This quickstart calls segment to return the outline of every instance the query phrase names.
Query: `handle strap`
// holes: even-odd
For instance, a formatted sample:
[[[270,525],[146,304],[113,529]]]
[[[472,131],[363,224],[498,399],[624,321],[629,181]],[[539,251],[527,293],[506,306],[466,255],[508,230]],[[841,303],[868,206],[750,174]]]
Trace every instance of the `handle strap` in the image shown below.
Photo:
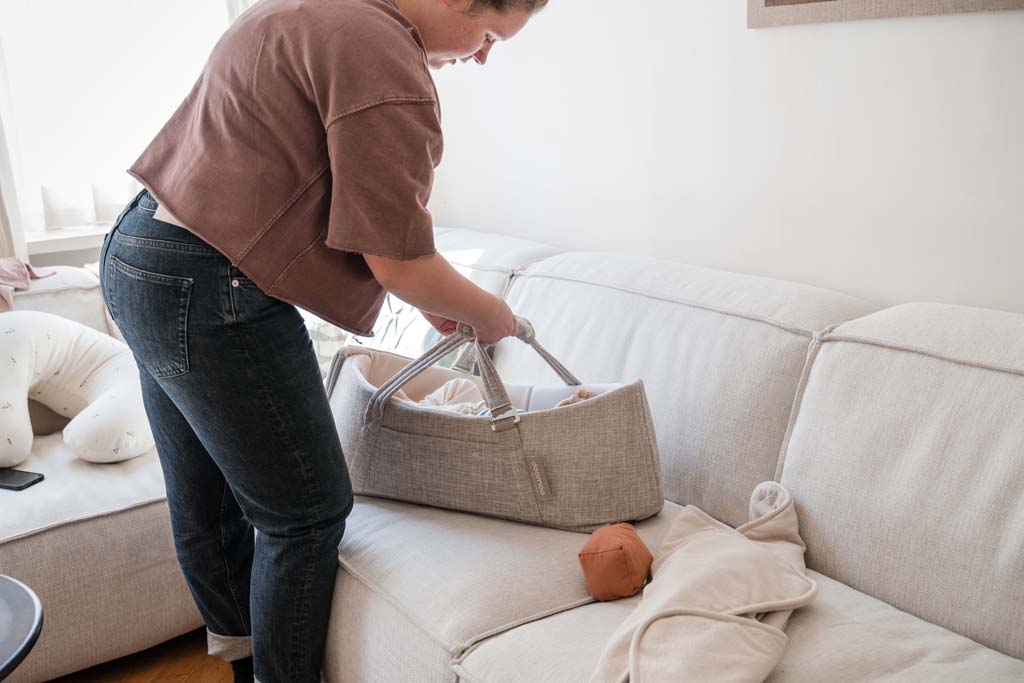
[[[582,384],[572,373],[537,342],[532,324],[524,318],[517,317],[517,338],[531,346],[539,354],[567,385],[576,386]],[[452,365],[452,369],[464,372],[471,373],[476,360],[475,354],[479,345],[466,345]]]
[[[383,418],[384,408],[390,398],[403,386],[454,350],[468,343],[474,352],[481,368],[481,377],[484,384],[484,397],[491,413],[492,431],[503,431],[515,427],[520,420],[519,416],[508,396],[507,391],[490,357],[475,338],[475,332],[471,326],[460,322],[455,333],[443,339],[417,359],[398,372],[374,392],[368,404],[366,418],[368,423],[379,426]],[[517,338],[531,345],[568,385],[578,385],[582,383],[537,342],[532,324],[526,319],[517,317]]]

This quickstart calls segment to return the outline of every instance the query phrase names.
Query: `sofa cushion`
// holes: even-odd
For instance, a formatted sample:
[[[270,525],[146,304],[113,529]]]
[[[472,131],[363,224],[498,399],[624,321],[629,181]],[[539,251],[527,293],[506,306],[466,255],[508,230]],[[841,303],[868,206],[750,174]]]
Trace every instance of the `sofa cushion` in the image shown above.
[[[182,575],[174,552],[161,468],[155,450],[122,463],[98,464],[79,459],[64,445],[61,433],[35,437],[31,455],[19,468],[45,474],[44,481],[21,491],[0,490],[0,571],[26,583],[38,594],[44,608],[44,629],[32,652],[10,679],[10,683],[47,680],[144,649],[203,625]]]
[[[93,463],[80,459],[64,444],[62,433],[35,437],[29,458],[20,465],[19,469],[42,473],[46,478],[39,483],[21,491],[0,490],[0,509],[0,544],[46,529],[114,512],[149,502],[165,500],[166,496],[161,468],[155,448],[133,459],[116,463]]]
[[[475,642],[527,622],[594,601],[589,593],[576,555],[587,540],[587,535],[372,497],[356,496],[356,504],[349,518],[339,552],[339,562],[344,569],[386,599],[455,657]],[[657,547],[680,507],[668,502],[660,514],[634,525],[648,547]],[[335,615],[344,622],[344,613]]]
[[[15,292],[13,299],[13,310],[33,310],[46,312],[76,321],[106,334],[110,333],[105,315],[105,310],[99,280],[86,269],[68,266],[54,266],[47,269],[55,271],[54,275],[36,280],[32,280],[29,289]]]
[[[693,504],[734,527],[747,521],[749,493],[758,483],[772,478],[812,333],[826,326],[877,310],[873,305],[845,295],[800,284],[699,268],[647,258],[601,253],[573,252],[549,257],[516,274],[507,299],[513,311],[533,321],[539,342],[584,382],[612,382],[643,378],[656,428],[666,498],[679,504]],[[513,338],[498,343],[494,360],[504,381],[518,384],[559,383],[559,379],[532,349]]]
[[[1024,451],[1024,315],[935,304],[907,304],[842,325],[822,337],[791,429],[780,478],[797,500],[808,565],[876,598],[1012,656],[1024,657]]]
[[[833,683],[858,683],[862,681],[1020,681],[1024,675],[1024,661],[1008,657],[952,632],[909,615],[813,571],[811,575],[819,584],[819,593],[810,605],[795,611],[787,627],[788,645],[781,661],[767,681],[771,683],[826,681]],[[606,642],[640,602],[640,595],[625,600],[590,604],[515,628],[470,649],[453,667],[463,683],[517,683],[521,681],[560,683],[587,683]]]

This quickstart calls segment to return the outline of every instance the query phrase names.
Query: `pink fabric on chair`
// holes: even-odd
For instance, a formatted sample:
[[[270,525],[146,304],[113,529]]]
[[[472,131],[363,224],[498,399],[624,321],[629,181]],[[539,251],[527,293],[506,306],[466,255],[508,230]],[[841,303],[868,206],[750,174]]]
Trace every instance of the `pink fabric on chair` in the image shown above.
[[[22,290],[30,288],[30,279],[41,279],[56,274],[57,270],[35,269],[17,257],[0,258],[0,312],[5,312],[13,309],[13,293],[15,289]]]

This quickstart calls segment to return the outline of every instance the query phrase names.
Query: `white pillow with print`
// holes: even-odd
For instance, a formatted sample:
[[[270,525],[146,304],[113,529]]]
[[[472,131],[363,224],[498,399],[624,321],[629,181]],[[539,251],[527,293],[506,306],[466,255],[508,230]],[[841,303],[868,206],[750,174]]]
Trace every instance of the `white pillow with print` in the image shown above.
[[[137,365],[130,349],[116,339],[66,318],[38,311],[13,311],[0,314],[0,427],[0,467],[14,467],[30,457],[34,433],[29,416],[28,400],[33,399],[70,420],[63,430],[64,443],[80,458],[97,463],[124,461],[145,453],[155,446],[143,403]]]

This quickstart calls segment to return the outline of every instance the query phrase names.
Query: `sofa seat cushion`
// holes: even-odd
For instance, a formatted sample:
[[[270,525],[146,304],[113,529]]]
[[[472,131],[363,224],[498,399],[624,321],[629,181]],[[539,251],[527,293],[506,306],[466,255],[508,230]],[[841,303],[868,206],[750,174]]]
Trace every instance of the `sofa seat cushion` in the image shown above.
[[[952,680],[998,682],[1024,681],[1024,662],[996,652],[962,636],[909,615],[816,572],[810,572],[821,588],[812,604],[795,612],[786,630],[789,640],[784,656],[768,681],[772,683],[801,683],[805,681],[829,681],[833,683],[858,683],[862,681],[921,681]],[[478,644],[452,666],[462,683],[517,683],[521,681],[561,683],[587,683],[607,640],[640,602],[640,595],[625,600],[590,604],[519,627]]]
[[[92,463],[77,457],[64,443],[62,433],[34,437],[31,455],[17,469],[45,474],[44,480],[22,491],[0,490],[0,544],[25,535],[34,534],[46,529],[103,515],[155,501],[164,501],[166,496],[162,472],[155,447],[133,459],[115,463]]]
[[[44,474],[46,479],[22,491],[0,490],[0,571],[24,582],[37,593],[44,608],[44,626],[38,643],[10,679],[10,683],[47,680],[151,647],[203,624],[182,575],[175,554],[161,468],[155,449],[125,462],[100,464],[83,461],[66,447],[59,432],[34,438],[31,456],[18,468]]]
[[[589,595],[577,554],[588,539],[587,535],[372,497],[357,496],[339,551],[339,562],[344,569],[387,600],[455,657],[478,641],[522,624],[595,601]],[[661,513],[634,525],[648,547],[657,548],[680,507],[667,502]],[[345,614],[334,615],[345,623]]]

